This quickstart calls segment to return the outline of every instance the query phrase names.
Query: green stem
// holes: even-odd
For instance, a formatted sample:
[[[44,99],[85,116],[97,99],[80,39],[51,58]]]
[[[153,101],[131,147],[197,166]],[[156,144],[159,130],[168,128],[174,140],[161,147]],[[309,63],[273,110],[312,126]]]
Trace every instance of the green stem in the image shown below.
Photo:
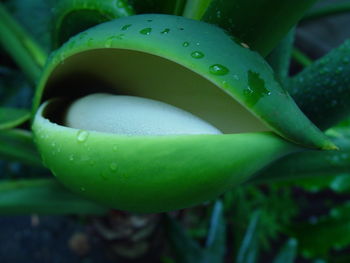
[[[38,80],[47,57],[47,55],[41,48],[29,35],[11,16],[0,2],[0,43],[4,48],[8,52],[30,80],[34,83]]]
[[[200,20],[210,4],[212,0],[187,0],[182,16],[186,17],[191,19]]]
[[[342,4],[337,4],[331,5],[313,10],[309,12],[303,17],[302,22],[307,22],[311,20],[318,19],[329,16],[345,13],[350,12],[350,3],[340,3]]]
[[[307,67],[313,64],[313,62],[307,55],[302,52],[297,48],[294,47],[292,51],[292,55],[293,59],[301,65],[301,66],[306,67]]]
[[[316,61],[291,79],[286,87],[302,111],[320,128],[325,130],[348,117],[350,113],[350,52],[350,38],[342,45]]]

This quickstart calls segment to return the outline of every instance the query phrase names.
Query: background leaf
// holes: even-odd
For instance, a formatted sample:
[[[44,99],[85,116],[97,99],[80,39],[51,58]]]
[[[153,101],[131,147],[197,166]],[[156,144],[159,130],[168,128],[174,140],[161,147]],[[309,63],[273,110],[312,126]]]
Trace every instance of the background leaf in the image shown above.
[[[13,128],[27,121],[30,117],[30,113],[28,110],[12,108],[8,108],[0,107],[0,130]]]
[[[88,201],[70,192],[64,188],[54,179],[35,179],[27,180],[24,179],[20,180],[4,180],[0,181],[0,214],[7,215],[21,214],[21,215],[34,213],[39,214],[90,214],[101,214],[106,213],[107,209],[90,201]]]
[[[30,165],[38,167],[42,167],[42,163],[41,159],[33,142],[32,134],[28,131],[16,129],[12,129],[10,130],[4,130],[0,131],[0,156],[6,159],[19,161]]]

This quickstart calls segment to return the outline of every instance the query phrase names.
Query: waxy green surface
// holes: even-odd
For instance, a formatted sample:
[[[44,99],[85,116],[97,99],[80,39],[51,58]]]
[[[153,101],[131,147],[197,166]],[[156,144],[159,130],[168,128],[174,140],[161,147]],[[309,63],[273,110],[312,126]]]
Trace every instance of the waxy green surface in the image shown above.
[[[283,90],[275,79],[272,70],[264,60],[256,53],[237,43],[220,28],[202,22],[191,20],[181,17],[165,15],[137,15],[104,23],[83,32],[72,38],[61,48],[53,53],[47,65],[39,84],[34,102],[34,111],[38,108],[42,100],[50,98],[50,93],[44,90],[47,82],[56,67],[62,66],[69,57],[92,50],[111,49],[131,50],[140,51],[165,58],[181,65],[189,69],[207,79],[238,101],[265,123],[275,132],[289,140],[308,147],[327,149],[335,149],[334,145],[310,122],[298,108],[287,92]]]
[[[111,207],[118,209],[137,212],[163,212],[188,207],[214,198],[248,178],[267,164],[288,153],[300,150],[294,145],[271,133],[211,135],[146,136],[129,136],[75,129],[55,124],[43,117],[48,103],[45,103],[39,110],[34,120],[33,127],[37,144],[45,164],[61,182],[70,189],[86,197],[100,202]]]

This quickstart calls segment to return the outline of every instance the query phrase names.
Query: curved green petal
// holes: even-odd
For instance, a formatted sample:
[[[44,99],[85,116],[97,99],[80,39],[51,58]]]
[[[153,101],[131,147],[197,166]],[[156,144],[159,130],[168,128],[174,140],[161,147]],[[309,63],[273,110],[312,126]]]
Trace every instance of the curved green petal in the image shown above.
[[[192,80],[200,77],[212,83],[210,89],[223,93],[228,103],[237,101],[253,114],[244,114],[244,119],[253,115],[271,129],[280,135],[289,140],[305,146],[326,149],[332,149],[336,148],[323,133],[311,123],[299,109],[286,91],[282,89],[275,79],[271,69],[261,56],[237,43],[220,28],[201,22],[175,16],[163,15],[137,15],[101,24],[86,31],[72,38],[60,49],[52,55],[39,84],[34,103],[34,112],[42,101],[55,96],[67,96],[76,97],[91,92],[91,77],[99,79],[102,88],[104,80],[115,93],[129,93],[133,95],[148,97],[165,101],[171,100],[176,97],[189,103],[194,100],[205,96],[200,89],[190,97],[183,93],[177,94],[176,84],[179,80],[178,90],[184,85],[190,85]],[[186,80],[162,69],[168,64],[175,67],[180,66],[193,74]],[[137,67],[148,59],[154,60],[162,57],[164,64]],[[213,111],[221,107],[219,99],[214,106],[206,110]],[[129,82],[136,82],[137,89],[131,85],[129,89],[125,89]],[[151,87],[159,78],[158,88],[152,91]],[[144,60],[132,60],[136,55],[140,55]],[[236,118],[235,111],[231,111],[232,119]],[[66,82],[71,76],[75,77],[74,81]],[[207,101],[216,101],[215,95]],[[171,85],[174,89],[166,88]]]
[[[45,103],[38,111],[34,120],[33,127],[37,144],[45,164],[62,183],[72,190],[82,195],[117,209],[139,212],[163,212],[188,207],[214,198],[246,179],[267,164],[288,153],[299,150],[296,146],[271,133],[211,135],[145,136],[129,136],[74,129],[52,123],[46,117],[57,105]]]

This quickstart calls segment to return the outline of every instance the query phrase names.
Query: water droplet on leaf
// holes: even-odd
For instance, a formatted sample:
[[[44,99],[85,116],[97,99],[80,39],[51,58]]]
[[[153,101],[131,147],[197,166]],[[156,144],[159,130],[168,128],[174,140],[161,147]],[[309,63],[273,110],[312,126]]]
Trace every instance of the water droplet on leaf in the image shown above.
[[[168,28],[164,29],[162,32],[161,30],[161,34],[167,34],[171,31],[169,30],[171,29]]]
[[[220,64],[214,64],[209,67],[209,71],[211,74],[218,75],[224,75],[228,74],[229,70],[229,69],[224,66]]]
[[[124,25],[121,29],[121,30],[126,31],[130,26],[131,28],[132,24],[126,24],[128,25]]]
[[[141,34],[146,35],[150,35],[152,31],[152,28],[145,28],[139,31],[140,33]]]
[[[195,51],[191,53],[191,57],[196,59],[200,59],[204,57],[204,53],[200,51]]]
[[[251,71],[248,71],[248,85],[246,89],[244,90],[245,100],[248,105],[253,106],[259,101],[262,97],[270,95],[271,93],[265,86],[265,82],[262,78],[261,79],[259,74]]]
[[[83,130],[79,130],[77,133],[77,141],[80,142],[85,142],[87,140],[89,133],[87,131]]]

